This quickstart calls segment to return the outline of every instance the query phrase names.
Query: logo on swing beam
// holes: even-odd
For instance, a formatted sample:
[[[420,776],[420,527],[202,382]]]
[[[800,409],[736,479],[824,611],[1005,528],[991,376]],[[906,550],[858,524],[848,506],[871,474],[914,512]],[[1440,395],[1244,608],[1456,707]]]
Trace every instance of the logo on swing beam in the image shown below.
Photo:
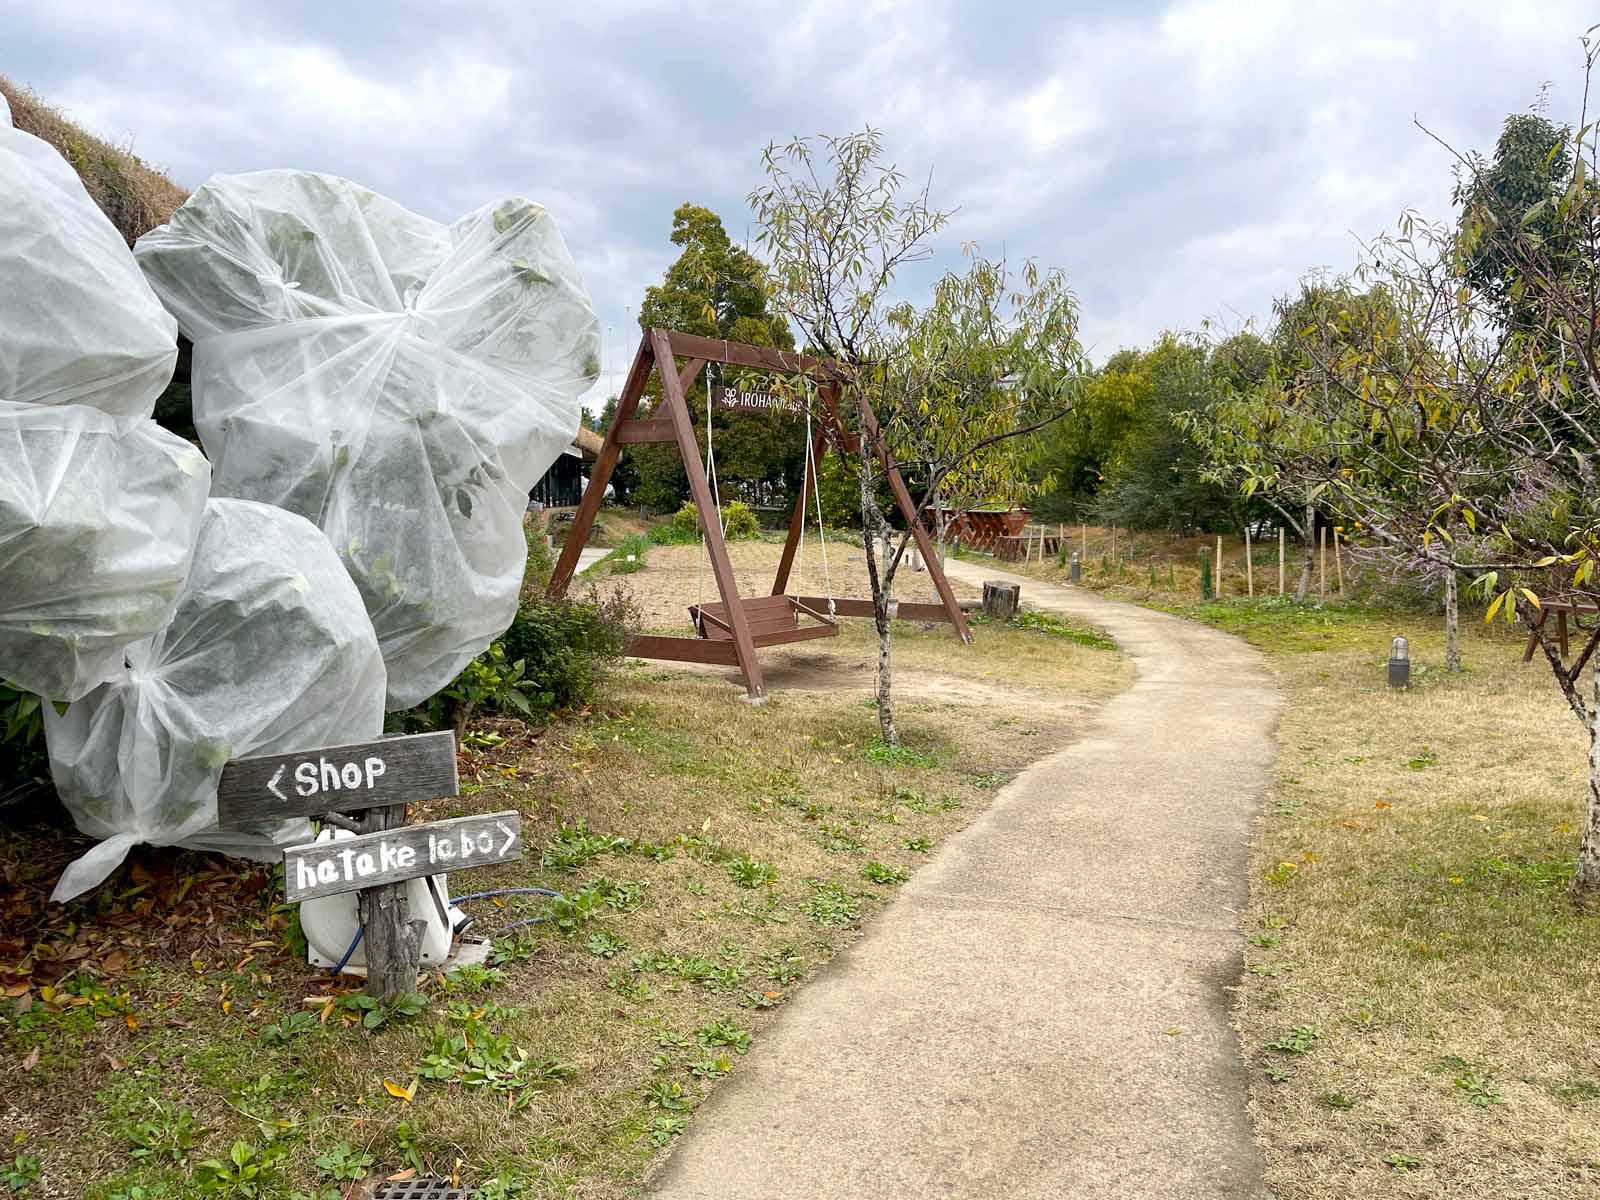
[[[766,391],[742,390],[734,386],[722,385],[714,389],[713,399],[719,408],[737,411],[774,411],[788,413],[798,413],[802,409],[797,400]]]

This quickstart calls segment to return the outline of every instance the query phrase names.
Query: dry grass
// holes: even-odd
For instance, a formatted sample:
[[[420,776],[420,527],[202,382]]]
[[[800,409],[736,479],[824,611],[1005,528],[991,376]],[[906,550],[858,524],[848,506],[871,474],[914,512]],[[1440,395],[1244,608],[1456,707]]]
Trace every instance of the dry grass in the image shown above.
[[[188,193],[161,172],[128,151],[89,134],[46,103],[36,93],[0,75],[0,91],[10,107],[14,126],[50,144],[74,167],[89,194],[130,246],[144,233],[168,220],[174,210],[187,199]]]
[[[1236,1009],[1252,1078],[1251,1105],[1268,1163],[1268,1182],[1282,1200],[1318,1197],[1575,1197],[1600,1195],[1600,980],[1600,917],[1575,907],[1567,894],[1584,794],[1586,740],[1541,664],[1520,664],[1520,640],[1511,633],[1469,629],[1466,675],[1444,676],[1439,622],[1335,609],[1298,613],[1285,607],[1214,604],[1195,611],[1267,648],[1291,700],[1281,726],[1278,772],[1253,859],[1247,971]],[[1383,685],[1388,638],[1407,633],[1422,672],[1415,690],[1394,694]],[[1316,1030],[1304,1054],[1271,1047],[1299,1026]]]
[[[331,988],[285,948],[280,915],[267,902],[219,919],[179,953],[139,953],[115,979],[79,972],[84,1006],[31,989],[0,1014],[0,1141],[40,1160],[44,1178],[28,1194],[108,1198],[130,1184],[167,1185],[162,1200],[198,1195],[194,1164],[242,1140],[259,1152],[273,1139],[285,1152],[271,1196],[328,1183],[313,1162],[345,1142],[387,1172],[415,1162],[448,1173],[459,1159],[464,1183],[516,1179],[530,1196],[630,1196],[724,1069],[738,1070],[741,1048],[702,1044],[722,1033],[759,1042],[779,1006],[832,958],[942,840],[978,812],[1004,779],[1069,736],[1098,698],[1126,684],[1130,668],[1117,654],[1035,631],[983,628],[974,648],[957,647],[944,629],[899,631],[903,753],[875,745],[870,631],[857,624],[823,651],[833,665],[772,663],[824,688],[776,687],[768,705],[751,708],[725,680],[648,665],[632,666],[601,706],[536,733],[498,724],[508,741],[465,751],[463,797],[426,806],[426,819],[514,806],[525,813],[526,860],[452,879],[453,889],[539,884],[598,898],[597,915],[567,933],[546,922],[486,989],[431,980],[429,1013],[366,1034],[338,1012],[280,1047],[264,1044],[262,1028],[297,1011],[321,1013]],[[410,1104],[388,1095],[383,1080],[410,1086],[438,1027],[458,1033],[473,1018],[478,1046],[501,1034],[539,1060],[571,1064],[570,1080],[503,1092],[422,1078]],[[93,942],[133,901],[123,880],[77,907],[73,935]],[[178,1159],[132,1156],[141,1124],[168,1131],[186,1108],[200,1131]],[[41,832],[7,847],[6,876],[43,889]],[[543,900],[472,905],[485,927],[543,910]]]

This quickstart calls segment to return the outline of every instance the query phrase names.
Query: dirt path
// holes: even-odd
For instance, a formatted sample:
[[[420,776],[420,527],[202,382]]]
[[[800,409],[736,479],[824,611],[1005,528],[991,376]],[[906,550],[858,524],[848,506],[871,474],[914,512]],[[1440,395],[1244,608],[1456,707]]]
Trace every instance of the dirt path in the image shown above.
[[[1136,684],[1103,706],[1079,739],[1018,777],[983,816],[947,844],[865,936],[804,992],[730,1080],[716,1090],[648,1191],[671,1200],[805,1198],[1002,1197],[1017,1199],[1264,1197],[1260,1158],[1252,1139],[1228,989],[1239,975],[1240,939],[1234,915],[1245,898],[1248,837],[1273,761],[1271,734],[1281,700],[1254,652],[1235,639],[1169,616],[1024,579],[1024,602],[1091,621],[1110,632],[1137,664]],[[1006,575],[954,561],[949,570],[970,584]]]

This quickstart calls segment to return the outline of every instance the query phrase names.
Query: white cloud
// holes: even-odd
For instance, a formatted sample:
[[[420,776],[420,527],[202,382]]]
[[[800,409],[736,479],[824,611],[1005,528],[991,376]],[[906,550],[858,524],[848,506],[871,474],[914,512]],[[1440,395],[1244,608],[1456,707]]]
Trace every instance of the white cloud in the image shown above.
[[[1414,114],[1455,144],[1488,148],[1506,112],[1527,107],[1542,81],[1555,80],[1554,115],[1575,108],[1584,7],[1566,0],[1421,6],[1378,1],[1189,0],[1181,3],[993,4],[955,0],[766,0],[741,4],[593,1],[578,5],[392,3],[157,4],[38,6],[0,0],[7,71],[101,134],[125,140],[193,186],[215,171],[295,164],[345,174],[442,219],[509,192],[529,195],[552,208],[585,272],[611,337],[605,366],[620,376],[635,345],[630,314],[676,252],[667,240],[673,208],[688,199],[711,207],[743,238],[763,143],[877,124],[895,161],[919,182],[932,170],[936,202],[961,208],[933,265],[908,272],[904,290],[913,294],[937,265],[955,265],[963,241],[1064,267],[1082,299],[1085,336],[1099,354],[1213,317],[1269,316],[1271,299],[1311,267],[1348,267],[1359,236],[1381,232],[1408,206],[1448,216],[1449,157],[1410,123]]]

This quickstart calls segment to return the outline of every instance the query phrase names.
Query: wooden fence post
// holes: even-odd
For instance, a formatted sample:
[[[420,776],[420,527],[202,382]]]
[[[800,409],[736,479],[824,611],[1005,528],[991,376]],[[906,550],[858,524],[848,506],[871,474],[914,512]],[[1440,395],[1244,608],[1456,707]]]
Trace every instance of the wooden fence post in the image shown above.
[[[1253,599],[1254,594],[1253,583],[1253,567],[1252,544],[1250,530],[1247,523],[1244,533],[1247,582],[1247,595]]]
[[[1223,594],[1223,571],[1222,538],[1219,534],[1216,540],[1215,565],[1215,578],[1214,593],[1217,599],[1221,599]]]
[[[1326,526],[1318,526],[1318,577],[1319,599],[1326,599]]]
[[[1338,526],[1333,529],[1333,544],[1336,572],[1337,588],[1338,594],[1342,599],[1345,594],[1342,575],[1342,563],[1340,547],[1340,536]]]
[[[1285,549],[1286,531],[1280,526],[1278,544],[1278,593],[1281,597],[1285,593]]]

